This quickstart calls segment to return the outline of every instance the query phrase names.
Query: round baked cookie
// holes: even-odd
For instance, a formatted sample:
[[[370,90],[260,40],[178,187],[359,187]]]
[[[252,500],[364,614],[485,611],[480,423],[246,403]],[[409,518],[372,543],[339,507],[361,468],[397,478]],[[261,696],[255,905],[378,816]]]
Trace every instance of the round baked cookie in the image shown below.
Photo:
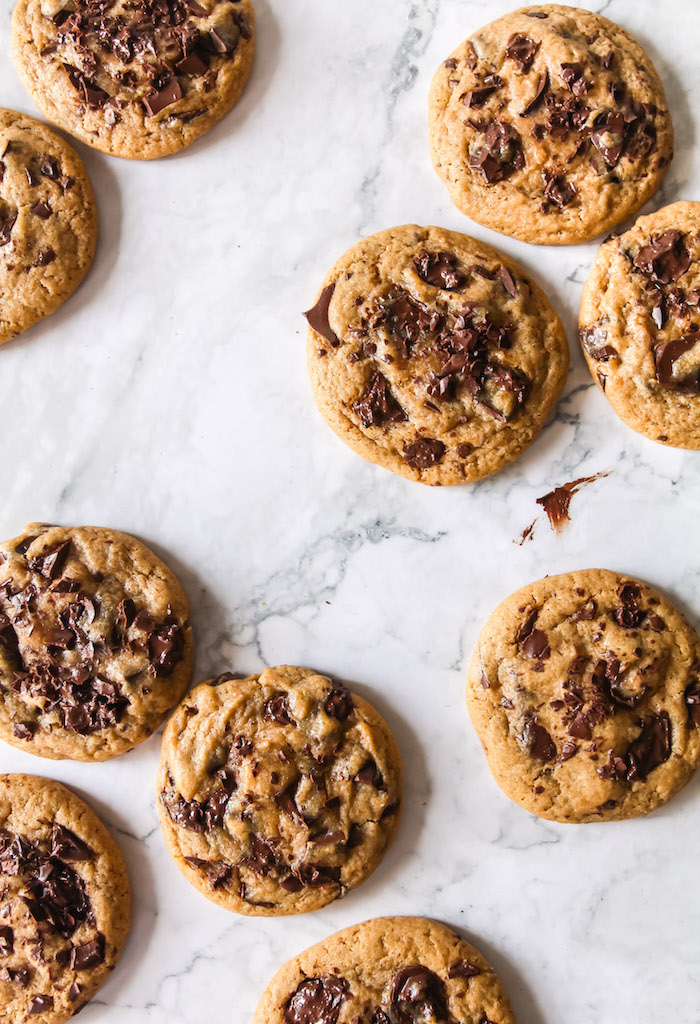
[[[0,738],[16,747],[44,757],[99,761],[120,755],[151,735],[185,692],[191,677],[193,645],[187,598],[172,572],[141,541],[115,530],[89,527],[62,527],[31,523],[20,536],[0,544]]]
[[[700,202],[678,202],[640,219],[624,234],[608,238],[601,246],[583,292],[579,319],[581,344],[591,372],[619,417],[636,431],[656,441],[679,448],[700,449]]]
[[[584,241],[608,230],[636,212],[658,189],[673,156],[673,131],[663,87],[649,56],[624,29],[594,12],[558,5],[529,5],[495,20],[464,41],[439,68],[431,85],[429,109],[433,165],[458,209],[479,223],[513,237],[540,244],[566,244]]]
[[[254,19],[250,0],[108,0],[107,4],[86,0],[19,0],[13,15],[13,53],[16,70],[33,99],[47,118],[89,145],[113,155],[135,159],[151,159],[180,151],[214,126],[238,100],[250,75],[254,52]]]
[[[560,395],[568,369],[568,347],[562,323],[541,289],[514,262],[494,248],[465,235],[436,228],[407,225],[378,233],[353,246],[328,273],[314,306],[308,313],[308,362],[314,397],[326,421],[345,443],[363,457],[412,480],[431,485],[469,483],[496,472],[517,458],[536,438]]]
[[[10,1024],[30,1021],[39,1024],[61,1024],[79,1012],[94,996],[114,968],[126,940],[130,923],[130,889],[123,857],[104,825],[84,802],[58,782],[25,774],[4,774],[0,778],[0,1019]]]
[[[545,578],[513,593],[491,615],[479,638],[469,670],[467,696],[469,712],[496,781],[509,797],[539,817],[562,822],[620,820],[648,813],[674,796],[691,779],[700,758],[700,639],[669,601],[646,584],[611,571],[590,569]]]
[[[398,828],[401,806],[401,762],[397,746],[385,722],[369,703],[340,685],[305,668],[280,666],[240,680],[227,673],[195,688],[175,711],[165,730],[157,786],[159,816],[168,848],[184,876],[211,901],[240,914],[266,916],[301,913],[321,908],[363,882],[376,868]]]
[[[433,1024],[515,1024],[515,1017],[503,985],[484,957],[476,949],[444,925],[419,917],[389,917],[370,920],[336,933],[283,965],[265,990],[253,1020],[253,1024],[405,1024],[423,1022]]]
[[[47,126],[24,114],[0,107],[0,344],[5,343],[58,309],[80,284],[92,262],[96,245],[98,221],[92,188],[84,165],[73,149]]]

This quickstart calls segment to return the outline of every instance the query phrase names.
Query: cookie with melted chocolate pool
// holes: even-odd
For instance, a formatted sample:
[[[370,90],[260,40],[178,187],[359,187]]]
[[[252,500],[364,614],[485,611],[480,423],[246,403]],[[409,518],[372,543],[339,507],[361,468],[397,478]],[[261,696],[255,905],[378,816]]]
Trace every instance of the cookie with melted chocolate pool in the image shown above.
[[[135,159],[150,159],[173,153],[194,142],[224,116],[238,100],[250,75],[254,53],[254,21],[251,0],[108,0],[107,4],[84,0],[19,0],[13,15],[13,58],[21,80],[46,117],[89,145],[113,155]]]
[[[467,216],[506,235],[541,244],[573,244],[600,235],[636,212],[657,191],[673,156],[673,131],[664,89],[651,60],[632,36],[608,19],[588,10],[548,4],[523,7],[481,28],[457,48],[435,73],[430,92],[429,113],[433,164],[456,206]]]
[[[409,479],[432,485],[470,483],[497,472],[514,460],[535,440],[560,395],[568,369],[568,348],[562,323],[541,289],[514,262],[494,248],[465,235],[436,228],[407,225],[386,230],[361,241],[341,257],[325,278],[314,307],[308,311],[308,365],[316,403],[327,422],[345,443],[363,457]]]
[[[39,1024],[62,1024],[79,1012],[93,997],[114,969],[128,934],[130,921],[130,889],[123,858],[106,828],[85,803],[58,782],[23,774],[0,774],[0,870],[3,882],[0,894],[0,1018],[10,1024],[29,1021]]]
[[[591,569],[546,578],[516,591],[494,611],[479,637],[468,674],[467,699],[471,719],[484,748],[494,779],[509,797],[539,817],[562,822],[590,822],[620,820],[646,814],[672,798],[691,778],[700,760],[700,639],[671,602],[646,584],[611,571]]]
[[[472,946],[446,926],[424,918],[390,917],[370,920],[337,933],[290,960],[277,973],[264,992],[252,1024],[414,1024],[515,1024],[515,1017],[503,985],[484,957]]]
[[[397,746],[385,722],[366,700],[308,669],[281,666],[241,680],[228,673],[195,688],[175,711],[165,730],[157,786],[159,814],[168,849],[186,878],[212,901],[239,914],[266,916],[293,914],[319,909],[363,882],[377,866],[397,831],[401,807],[401,762]]]
[[[16,747],[44,757],[99,761],[120,755],[151,735],[185,692],[191,677],[193,643],[187,598],[176,578],[157,556],[136,539],[112,529],[30,524],[20,536],[0,544],[0,738]]]
[[[631,428],[655,441],[679,448],[700,450],[700,202],[678,202],[639,219],[634,226],[621,235],[608,238],[601,246],[583,291],[579,320],[581,344],[592,375],[619,417]]]

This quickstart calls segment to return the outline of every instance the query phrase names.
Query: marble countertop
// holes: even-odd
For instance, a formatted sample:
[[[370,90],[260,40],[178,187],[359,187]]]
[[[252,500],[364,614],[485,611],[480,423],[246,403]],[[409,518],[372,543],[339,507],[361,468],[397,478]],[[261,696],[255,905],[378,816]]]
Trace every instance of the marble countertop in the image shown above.
[[[426,114],[427,89],[436,66],[471,31],[514,6],[504,0],[257,0],[258,58],[245,98],[215,130],[179,156],[146,165],[115,160],[78,146],[93,179],[101,213],[101,239],[94,267],[78,293],[54,316],[2,351],[1,536],[13,536],[29,520],[110,525],[142,537],[175,568],[190,594],[198,640],[196,679],[284,662],[307,665],[348,680],[379,706],[396,733],[406,766],[405,815],[399,838],[372,879],[346,899],[310,916],[275,920],[243,919],[211,905],[183,880],[165,850],[154,810],[153,787],[159,736],[114,762],[90,765],[46,761],[1,747],[0,771],[21,770],[59,778],[88,798],[114,832],[129,863],[135,910],[132,934],[117,971],[80,1018],[82,1024],[190,1024],[201,1019],[248,1024],[265,984],[283,961],[340,928],[382,914],[427,914],[456,927],[491,958],[512,993],[520,1024],[697,1023],[700,1018],[700,939],[696,844],[700,843],[700,775],[673,802],[645,820],[575,827],[544,823],[509,802],[492,780],[463,703],[463,678],[477,631],[494,606],[513,589],[547,573],[595,565],[629,572],[660,586],[700,625],[697,527],[700,455],[662,448],[623,427],[594,386],[574,339],[580,290],[597,247],[535,248],[494,234],[459,215],[429,165]],[[315,410],[306,374],[302,317],[330,263],[361,236],[408,220],[465,230],[515,256],[549,292],[570,333],[573,369],[556,415],[527,455],[500,475],[473,487],[433,489],[410,483],[363,461],[338,441]],[[700,8],[694,0],[609,0],[597,8],[632,31],[652,54],[666,87],[677,132],[677,159],[650,209],[681,198],[700,198],[700,148],[693,98],[700,94]],[[571,526],[559,536],[540,518],[529,542],[517,542],[540,510],[534,500],[554,486],[599,470],[611,473],[574,497]],[[0,27],[3,104],[36,114],[10,65],[8,0]]]

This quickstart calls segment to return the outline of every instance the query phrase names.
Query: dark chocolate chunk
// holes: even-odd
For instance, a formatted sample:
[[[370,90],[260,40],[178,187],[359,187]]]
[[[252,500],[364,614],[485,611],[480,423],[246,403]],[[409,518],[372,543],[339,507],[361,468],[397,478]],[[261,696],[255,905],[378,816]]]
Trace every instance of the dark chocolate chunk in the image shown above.
[[[444,983],[434,972],[420,965],[406,967],[399,971],[393,979],[390,998],[390,1006],[401,1014],[400,1020],[405,1017],[410,1021],[421,1021],[425,1020],[448,1021],[447,1003]]]
[[[690,684],[685,691],[685,701],[688,712],[689,723],[695,728],[700,728],[700,683],[696,682]]]
[[[628,765],[626,777],[628,781],[643,780],[656,768],[666,761],[671,756],[671,725],[668,713],[664,711],[646,717],[641,719],[641,733],[630,746],[626,758]]]
[[[73,832],[61,825],[55,824],[52,830],[51,839],[51,855],[67,862],[83,862],[92,860],[94,856],[93,850]]]
[[[181,658],[183,647],[183,639],[181,627],[176,623],[169,623],[160,627],[149,635],[148,647],[151,666],[156,676],[170,675]]]
[[[49,218],[53,212],[51,206],[45,202],[40,202],[35,204],[31,209],[33,214],[41,219],[45,220]]]
[[[607,330],[597,327],[584,329],[579,330],[579,337],[582,345],[587,354],[596,361],[606,362],[613,358],[617,358],[619,354],[616,349],[612,346],[604,344],[607,338]]]
[[[165,83],[162,87],[145,97],[143,101],[148,115],[154,116],[183,97],[182,90],[179,82],[177,78],[173,76],[170,80]]]
[[[478,149],[472,151],[469,162],[471,168],[480,171],[485,181],[490,184],[504,180],[514,172],[525,167],[520,134],[508,123],[494,120],[486,128],[483,145]]]
[[[334,282],[323,289],[314,307],[303,314],[314,331],[326,339],[333,347],[337,347],[342,343],[329,324],[329,307],[336,286]]]
[[[276,795],[275,800],[279,809],[294,821],[298,825],[305,828],[307,824],[296,803],[295,798],[298,782],[294,781],[283,792]]]
[[[594,123],[594,129],[591,133],[591,141],[603,158],[608,168],[614,168],[619,161],[625,147],[625,122],[623,114],[618,111],[609,110],[597,116]]]
[[[576,187],[572,182],[568,181],[564,175],[560,173],[559,174],[549,169],[543,169],[542,174],[544,185],[544,194],[547,200],[554,204],[560,209],[570,204],[574,199],[578,191]]]
[[[430,252],[426,250],[420,250],[416,255],[413,262],[419,276],[423,281],[443,290],[457,291],[464,287],[467,277],[459,268],[458,258],[453,254],[448,252]]]
[[[342,1006],[350,994],[350,987],[346,980],[336,975],[326,975],[307,979],[300,984],[284,1006],[283,1017],[285,1024],[337,1024]]]
[[[638,605],[638,601],[641,595],[639,587],[635,584],[630,583],[622,586],[618,593],[620,600],[620,605],[614,612],[614,617],[619,625],[629,629],[638,628],[641,624],[645,616],[645,612],[641,610]]]
[[[326,714],[341,721],[345,721],[348,718],[354,707],[351,694],[347,688],[339,686],[334,688],[328,696],[325,702],[324,707]]]
[[[653,238],[650,243],[639,251],[633,262],[634,267],[655,283],[668,284],[677,280],[689,269],[691,261],[690,255],[684,241],[683,235],[678,231],[672,230]]]
[[[287,695],[283,693],[276,693],[266,701],[264,707],[264,718],[268,721],[273,721],[281,725],[294,725],[295,723],[290,711]]]
[[[586,79],[584,75],[584,69],[581,63],[566,63],[562,65],[561,76],[564,82],[575,96],[580,97],[586,94],[589,90],[590,84]]]
[[[499,76],[491,74],[485,77],[481,82],[468,92],[461,97],[462,101],[467,108],[477,109],[483,106],[491,96],[495,92],[502,87],[503,83]]]
[[[508,39],[505,54],[506,58],[514,60],[521,71],[527,73],[530,69],[539,46],[531,37],[521,34],[514,34]]]
[[[700,367],[693,368],[687,375],[679,377],[674,376],[674,365],[679,358],[700,344],[700,330],[680,338],[668,341],[654,349],[654,356],[656,368],[656,379],[662,387],[693,395],[700,394]]]
[[[369,388],[355,404],[353,408],[358,415],[364,427],[376,426],[391,422],[401,422],[407,419],[406,414],[394,396],[385,378],[380,372],[376,372],[370,379]]]
[[[0,956],[8,956],[13,952],[14,944],[14,933],[12,928],[8,926],[0,926]]]
[[[549,87],[549,75],[547,70],[544,73],[539,75],[535,92],[535,94],[522,111],[521,116],[529,116],[539,108],[543,101],[544,95],[547,91]]]
[[[103,963],[105,958],[105,936],[99,932],[94,939],[80,945],[73,946],[70,952],[70,968],[73,970],[87,970],[95,967]]]
[[[406,462],[410,467],[423,471],[440,462],[445,452],[445,444],[437,439],[420,438],[404,447],[402,454]]]
[[[531,757],[544,763],[550,762],[556,758],[557,752],[555,744],[546,728],[538,723],[536,717],[526,720],[523,732],[523,738],[524,744]]]
[[[41,994],[34,997],[29,1004],[28,1011],[29,1015],[35,1015],[53,1010],[54,1004],[53,998],[49,995]]]
[[[450,968],[447,975],[449,979],[460,978],[468,978],[480,975],[482,973],[481,968],[465,960],[457,963]]]
[[[498,270],[496,275],[498,280],[502,283],[507,293],[513,298],[517,297],[518,293],[517,287],[513,277],[509,269],[502,265]]]
[[[208,70],[208,64],[198,52],[194,51],[175,64],[176,69],[179,73],[193,77],[197,77],[205,74]]]
[[[70,549],[70,542],[66,541],[30,560],[28,564],[30,569],[41,574],[50,580],[55,580],[60,576],[67,556]]]
[[[11,239],[12,230],[17,219],[17,214],[10,214],[0,221],[0,246],[8,244]]]

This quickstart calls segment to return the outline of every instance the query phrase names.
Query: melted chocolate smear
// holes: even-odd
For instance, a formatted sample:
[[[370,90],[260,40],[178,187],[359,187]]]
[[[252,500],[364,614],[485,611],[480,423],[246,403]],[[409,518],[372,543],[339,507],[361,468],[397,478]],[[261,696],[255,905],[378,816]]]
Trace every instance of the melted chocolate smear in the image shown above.
[[[536,499],[536,503],[544,508],[552,528],[556,532],[561,533],[570,521],[570,503],[574,495],[583,487],[609,475],[609,472],[603,472],[590,476],[580,478],[557,487],[546,495]]]
[[[443,290],[457,291],[463,288],[467,280],[466,276],[459,268],[458,259],[454,254],[447,252],[430,252],[426,250],[420,250],[416,255],[413,262],[419,277],[425,282]]]
[[[309,978],[301,983],[285,1005],[283,1014],[284,1024],[337,1024],[342,1006],[349,996],[350,987],[346,980],[334,975],[326,975],[319,977]]]
[[[329,321],[329,309],[336,285],[334,283],[324,288],[314,306],[303,314],[312,328],[334,347],[339,347],[341,342],[331,327]]]

